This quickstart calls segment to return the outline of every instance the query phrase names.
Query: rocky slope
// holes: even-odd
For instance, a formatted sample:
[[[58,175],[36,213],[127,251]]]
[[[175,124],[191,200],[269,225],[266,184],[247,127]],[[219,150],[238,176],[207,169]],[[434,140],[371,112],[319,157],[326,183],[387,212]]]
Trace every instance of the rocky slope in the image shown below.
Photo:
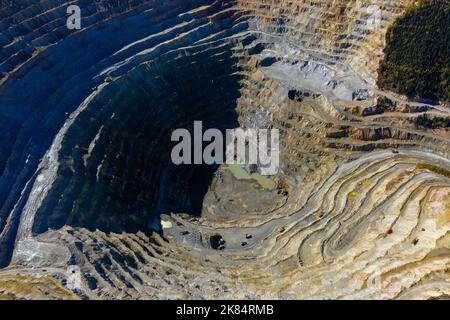
[[[234,1],[195,0],[185,1],[37,1],[25,0],[0,8],[0,62],[0,267],[0,297],[120,299],[168,298],[387,299],[424,299],[449,297],[450,180],[444,175],[423,168],[422,162],[450,170],[448,131],[418,128],[412,124],[419,114],[449,116],[449,108],[403,100],[375,87],[387,27],[413,1],[280,1],[276,0]],[[206,128],[278,128],[281,132],[281,171],[266,184],[254,179],[239,179],[228,166],[174,166],[170,159],[172,129],[192,126],[194,120],[202,120]],[[82,6],[82,30],[76,31],[66,29],[66,7],[74,2]],[[211,178],[219,172],[221,179],[212,187]],[[30,291],[29,284],[46,288]],[[79,281],[73,285],[74,273]]]

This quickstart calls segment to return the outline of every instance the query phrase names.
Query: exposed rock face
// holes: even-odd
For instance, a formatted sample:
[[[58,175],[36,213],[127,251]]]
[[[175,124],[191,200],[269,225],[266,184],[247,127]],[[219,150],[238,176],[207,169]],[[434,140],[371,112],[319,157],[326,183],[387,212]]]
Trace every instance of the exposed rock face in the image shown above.
[[[414,127],[411,121],[421,112],[448,115],[446,107],[403,101],[374,87],[386,29],[411,1],[279,1],[275,0],[239,1],[192,0],[188,1],[82,1],[82,30],[67,30],[67,1],[42,1],[18,1],[0,9],[0,67],[0,266],[9,267],[0,271],[0,296],[39,298],[39,291],[16,287],[15,282],[44,285],[61,280],[48,296],[56,298],[320,298],[436,298],[449,296],[450,180],[445,176],[416,167],[423,162],[450,169],[448,131],[432,132]],[[170,160],[171,132],[177,128],[191,128],[194,120],[202,120],[205,128],[278,128],[281,133],[281,170],[276,176],[263,180],[241,178],[228,166],[174,166]],[[71,268],[79,268],[79,285],[70,285]],[[373,7],[381,10],[373,21]],[[382,97],[389,105],[379,104]]]

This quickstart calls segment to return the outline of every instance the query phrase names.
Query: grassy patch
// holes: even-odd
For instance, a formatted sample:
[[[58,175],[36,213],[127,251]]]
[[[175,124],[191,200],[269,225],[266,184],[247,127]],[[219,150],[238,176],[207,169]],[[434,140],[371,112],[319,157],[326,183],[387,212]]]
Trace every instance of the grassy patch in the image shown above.
[[[424,169],[429,170],[436,173],[447,177],[450,178],[450,170],[448,170],[444,168],[430,164],[424,163],[419,163],[417,166],[418,169]]]
[[[214,191],[218,182],[218,177],[215,175],[214,175],[211,180],[210,184],[210,188],[213,192]]]

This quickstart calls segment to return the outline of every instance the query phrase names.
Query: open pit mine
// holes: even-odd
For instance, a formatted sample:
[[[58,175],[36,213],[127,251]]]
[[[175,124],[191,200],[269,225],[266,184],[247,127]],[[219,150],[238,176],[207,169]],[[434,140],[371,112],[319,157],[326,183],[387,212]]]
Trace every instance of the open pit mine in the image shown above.
[[[378,76],[390,28],[417,2],[413,0],[55,0],[0,0],[0,299],[444,299],[450,297],[450,126],[417,125],[419,119],[449,119],[450,108],[445,99],[421,99],[378,86]],[[238,164],[177,165],[171,160],[172,132],[179,128],[193,129],[194,121],[202,121],[204,129],[279,129],[279,170],[275,175],[263,176],[258,167]],[[441,51],[448,64],[450,57]]]

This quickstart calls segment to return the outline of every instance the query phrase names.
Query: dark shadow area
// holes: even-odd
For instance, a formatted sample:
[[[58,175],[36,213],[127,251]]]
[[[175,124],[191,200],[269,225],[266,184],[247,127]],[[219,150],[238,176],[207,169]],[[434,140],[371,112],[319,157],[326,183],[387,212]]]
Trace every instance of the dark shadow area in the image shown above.
[[[134,69],[125,77],[110,83],[104,89],[77,118],[65,136],[59,156],[61,165],[58,170],[58,177],[36,215],[33,230],[35,234],[67,225],[108,232],[134,232],[158,229],[160,213],[186,213],[200,216],[204,196],[207,192],[218,165],[174,165],[171,160],[171,151],[176,142],[171,142],[171,134],[175,129],[184,128],[192,131],[195,121],[203,121],[203,132],[209,128],[224,130],[238,127],[238,117],[235,104],[240,96],[241,77],[238,73],[238,58],[232,55],[232,43],[223,46],[211,47],[202,46],[166,54]]]

